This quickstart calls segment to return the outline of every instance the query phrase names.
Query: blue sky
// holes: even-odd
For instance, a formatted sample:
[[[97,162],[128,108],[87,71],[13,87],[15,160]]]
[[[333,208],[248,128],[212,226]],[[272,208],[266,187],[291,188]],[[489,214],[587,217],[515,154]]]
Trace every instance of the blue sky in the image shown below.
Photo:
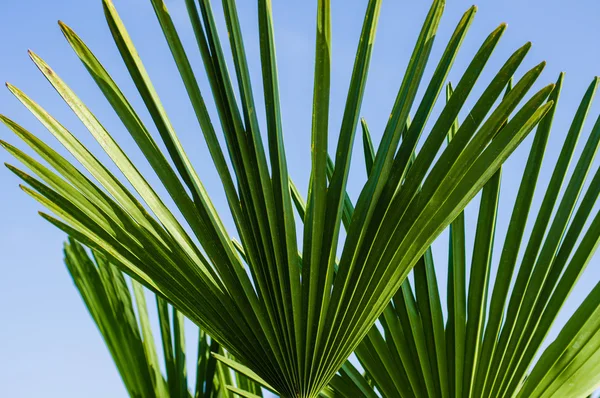
[[[1,397],[125,397],[125,391],[110,358],[63,265],[61,247],[65,236],[37,216],[39,206],[17,188],[18,180],[6,169],[0,168],[0,374]],[[73,28],[88,44],[139,110],[144,109],[113,43],[103,16],[100,0],[65,0],[52,2],[37,0],[4,0],[0,28],[0,77],[27,92],[98,154],[98,147],[28,58],[26,51],[29,47],[47,61],[85,101],[136,162],[143,161],[126,132],[62,36],[55,21],[60,19]],[[558,0],[482,0],[476,17],[450,75],[452,82],[457,79],[487,34],[503,21],[509,26],[480,82],[485,83],[514,50],[529,40],[534,45],[518,74],[544,59],[549,63],[536,88],[554,81],[561,70],[567,74],[540,181],[547,182],[575,109],[593,76],[600,74],[599,26],[600,2],[589,0],[566,2]],[[273,0],[285,135],[291,174],[304,193],[307,188],[312,90],[315,1]],[[219,210],[226,214],[224,197],[186,95],[148,0],[114,0],[176,129]],[[362,114],[367,120],[376,140],[380,137],[421,24],[429,6],[428,2],[384,0]],[[331,147],[338,131],[357,41],[367,0],[332,0],[333,22],[333,46],[331,126]],[[503,236],[531,140],[527,140],[508,162],[504,173],[498,236]],[[255,1],[238,1],[254,85],[260,89]],[[182,0],[166,0],[201,82],[201,87],[208,97],[208,87]],[[0,90],[0,110],[48,142],[55,142],[7,90]],[[473,3],[464,0],[449,0],[431,57],[436,61],[460,16]],[[600,256],[596,255],[556,324],[562,324],[600,278]],[[351,172],[348,192],[355,199],[365,179],[362,162],[357,160]],[[600,110],[596,100],[580,141],[585,139]],[[18,141],[2,125],[0,137],[14,144]],[[467,210],[467,225],[473,227],[476,205]],[[440,277],[445,276],[443,255],[439,255]],[[190,348],[195,346],[193,327],[189,325]],[[360,140],[356,141],[355,159],[360,159]],[[12,161],[6,153],[0,153],[0,161]],[[226,216],[225,223],[233,229],[233,222]],[[425,77],[432,73],[432,61]],[[534,206],[541,200],[538,193]]]

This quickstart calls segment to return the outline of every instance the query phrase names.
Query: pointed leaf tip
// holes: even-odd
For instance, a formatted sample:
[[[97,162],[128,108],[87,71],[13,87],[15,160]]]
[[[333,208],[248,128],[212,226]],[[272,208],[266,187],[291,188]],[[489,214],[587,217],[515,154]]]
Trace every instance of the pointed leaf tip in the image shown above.
[[[491,36],[502,35],[504,32],[506,28],[506,23],[502,23],[489,35]]]
[[[530,72],[536,73],[540,73],[545,67],[547,63],[545,60],[543,61],[542,61],[533,68]],[[552,84],[554,84],[553,82]]]
[[[9,163],[5,162],[4,164],[6,168],[17,176],[21,178],[23,178],[28,175],[13,165]]]
[[[18,93],[18,89],[15,86],[10,83],[6,82],[6,86],[7,88],[11,93],[16,94],[17,91]]]

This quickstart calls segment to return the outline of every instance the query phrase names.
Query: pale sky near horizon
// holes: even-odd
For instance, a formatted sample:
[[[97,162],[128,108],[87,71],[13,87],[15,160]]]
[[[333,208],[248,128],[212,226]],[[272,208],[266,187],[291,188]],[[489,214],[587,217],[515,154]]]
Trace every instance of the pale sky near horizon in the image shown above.
[[[0,397],[17,398],[43,397],[78,398],[126,397],[125,390],[110,357],[61,260],[64,235],[35,214],[42,208],[18,189],[18,179],[2,166],[0,178]],[[73,28],[91,48],[140,111],[144,107],[117,52],[104,19],[100,0],[3,0],[0,27],[0,80],[11,82],[39,102],[98,155],[99,148],[26,55],[28,47],[41,56],[77,92],[136,162],[143,160],[122,125],[64,39],[55,21],[60,19]],[[555,81],[560,71],[567,72],[540,180],[545,187],[578,103],[593,77],[600,74],[600,23],[600,2],[592,0],[566,2],[558,0],[483,0],[477,3],[479,10],[449,78],[455,83],[487,34],[504,21],[509,26],[475,90],[478,94],[509,55],[528,40],[534,44],[517,76],[544,59],[549,63],[534,89]],[[290,171],[303,193],[307,190],[310,147],[310,130],[316,1],[273,0],[284,130]],[[224,197],[184,89],[148,0],[114,0],[169,114],[216,206],[225,213]],[[380,138],[409,57],[430,2],[384,0],[362,114],[367,119],[376,142]],[[337,135],[363,15],[368,0],[332,0],[333,24],[333,61],[330,154]],[[531,141],[526,140],[504,167],[497,237],[504,235]],[[260,75],[255,1],[239,0],[238,4],[252,76],[258,92]],[[207,98],[210,92],[182,0],[166,0]],[[457,21],[473,0],[448,0],[425,79],[429,77]],[[0,90],[0,110],[58,149],[48,133],[6,89]],[[600,254],[596,254],[561,313],[556,326],[563,324],[600,278]],[[355,200],[365,179],[361,157],[360,136],[355,143],[355,160],[347,190]],[[579,153],[600,111],[600,100],[594,101],[578,147]],[[444,237],[436,245],[441,288],[445,294],[445,260],[442,250],[446,242]],[[194,360],[196,339],[193,326],[188,324],[189,374]],[[0,139],[24,147],[4,126],[0,126]],[[467,228],[474,229],[477,206],[470,206],[467,211]],[[0,150],[0,162],[14,162],[6,152]],[[215,0],[215,12],[222,24],[220,1]],[[538,190],[533,209],[540,205],[542,193]],[[596,159],[588,177],[596,171],[600,162]],[[224,222],[233,231],[233,224],[228,215]]]

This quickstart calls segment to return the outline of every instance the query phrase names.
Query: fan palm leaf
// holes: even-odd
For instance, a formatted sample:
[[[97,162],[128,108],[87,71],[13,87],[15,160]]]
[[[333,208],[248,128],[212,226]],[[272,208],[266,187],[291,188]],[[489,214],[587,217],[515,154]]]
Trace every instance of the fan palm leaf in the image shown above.
[[[588,88],[574,117],[537,213],[531,211],[532,204],[556,107],[552,108],[538,125],[522,177],[502,247],[495,279],[491,279],[492,253],[496,240],[496,222],[500,200],[501,168],[482,189],[471,257],[467,263],[465,218],[462,212],[450,225],[448,251],[447,321],[445,326],[432,249],[428,249],[413,269],[413,283],[406,279],[379,320],[379,327],[373,327],[356,350],[357,358],[373,383],[355,370],[354,377],[331,383],[331,389],[343,396],[349,391],[367,387],[366,397],[378,391],[385,397],[437,396],[442,397],[585,397],[599,387],[597,321],[594,315],[600,308],[597,284],[536,362],[536,357],[568,296],[592,258],[600,242],[600,212],[591,217],[600,192],[600,169],[596,171],[585,193],[583,188],[600,143],[600,117],[595,123],[580,155],[574,159],[574,153],[599,81],[596,77]],[[374,152],[367,126],[363,122],[363,140],[367,172],[371,166]],[[563,81],[561,74],[549,99],[557,105]],[[534,220],[529,237],[525,240],[527,220]],[[457,120],[448,135],[450,141],[460,126]],[[450,85],[447,91],[450,99],[453,91]],[[574,164],[572,175],[568,175],[569,167]],[[470,262],[470,276],[465,279]],[[525,253],[519,257],[522,245]]]
[[[183,327],[184,316],[159,296],[155,295],[166,378],[162,374],[147,307],[145,289],[136,281],[132,279],[130,285],[121,271],[107,260],[102,254],[95,252],[90,256],[84,247],[71,238],[64,246],[65,263],[82,298],[89,312],[101,333],[121,376],[130,397],[178,397],[182,398],[195,397],[226,397],[233,396],[228,389],[233,383],[229,370],[217,361],[213,354],[224,354],[223,350],[217,342],[209,338],[204,331],[199,330],[198,353],[195,372],[195,389],[192,393],[188,389],[185,337]],[[262,396],[261,387],[240,374],[236,374],[237,390],[251,393],[257,396]]]
[[[365,183],[350,218],[344,205],[352,152],[381,1],[368,2],[334,158],[328,163],[330,77],[331,73],[331,13],[329,0],[318,0],[310,181],[302,229],[295,221],[292,203],[300,203],[289,180],[279,101],[271,1],[258,0],[261,62],[267,125],[265,146],[259,126],[235,0],[222,1],[237,85],[231,80],[209,0],[186,1],[221,127],[209,115],[208,106],[164,1],[152,0],[152,5],[181,77],[221,181],[240,242],[237,246],[213,203],[171,123],[137,51],[111,0],[104,0],[104,11],[116,46],[160,137],[159,143],[95,55],[67,25],[60,23],[63,33],[149,163],[176,208],[170,208],[95,115],[47,63],[33,52],[30,57],[125,177],[123,182],[66,128],[17,87],[8,88],[72,154],[87,174],[5,115],[0,119],[52,167],[48,168],[9,143],[1,144],[38,177],[9,166],[25,183],[22,189],[53,213],[41,215],[64,232],[93,249],[165,300],[202,328],[271,389],[285,397],[314,397],[324,388],[363,339],[432,242],[453,221],[553,106],[547,99],[554,85],[546,86],[523,101],[543,70],[544,62],[527,71],[504,98],[496,103],[531,46],[527,44],[517,50],[484,88],[448,145],[443,144],[506,27],[502,24],[487,37],[464,72],[451,98],[428,129],[428,121],[476,10],[471,7],[460,20],[421,96],[417,99],[444,6],[444,0],[434,1],[423,25]],[[225,137],[226,151],[220,144],[217,131]],[[345,218],[345,238],[340,233]]]

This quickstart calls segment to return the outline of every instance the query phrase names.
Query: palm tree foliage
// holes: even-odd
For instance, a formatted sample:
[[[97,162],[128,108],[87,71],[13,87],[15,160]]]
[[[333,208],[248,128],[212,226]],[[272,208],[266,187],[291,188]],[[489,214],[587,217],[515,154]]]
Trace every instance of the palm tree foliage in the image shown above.
[[[160,330],[161,343],[166,373],[166,379],[162,375],[150,320],[146,303],[145,290],[137,281],[131,279],[131,288],[122,272],[101,254],[93,251],[91,257],[83,246],[71,238],[64,246],[65,263],[84,302],[103,337],[130,397],[161,397],[194,398],[226,397],[233,396],[227,388],[232,388],[233,382],[229,369],[217,361],[213,354],[224,354],[223,350],[216,341],[210,339],[203,330],[199,330],[199,338],[195,388],[193,393],[189,391],[186,364],[186,350],[183,315],[159,296],[155,296]],[[236,374],[235,381],[240,388],[257,396],[262,396],[260,386],[240,374]]]
[[[484,185],[481,195],[467,287],[466,223],[463,212],[452,222],[449,232],[447,298],[442,300],[430,248],[413,269],[413,282],[406,279],[380,318],[378,327],[373,327],[356,350],[356,355],[368,377],[362,375],[348,363],[338,379],[345,377],[346,383],[334,379],[330,388],[344,396],[377,396],[373,387],[386,397],[584,397],[600,385],[598,353],[598,321],[596,313],[600,310],[599,282],[537,361],[536,356],[562,306],[591,259],[600,241],[600,212],[590,221],[590,216],[600,194],[600,168],[596,172],[584,194],[584,184],[600,142],[600,117],[596,122],[579,157],[574,161],[574,152],[599,81],[596,77],[586,92],[572,122],[539,209],[531,214],[532,203],[555,111],[554,106],[539,124],[529,154],[497,265],[495,281],[491,280],[492,260],[500,195],[501,169]],[[368,174],[374,154],[368,129],[363,123],[363,140]],[[564,78],[561,74],[549,99],[557,103]],[[528,218],[534,220],[529,238],[524,240]],[[460,125],[457,120],[448,137],[451,140]],[[443,301],[446,305],[447,322],[444,327]],[[574,165],[572,173],[567,180],[570,165]]]
[[[171,210],[111,135],[78,96],[38,55],[31,53],[33,61],[123,174],[132,192],[67,129],[22,91],[8,84],[10,90],[83,166],[87,174],[5,115],[0,119],[48,164],[49,168],[8,143],[1,144],[38,177],[9,166],[27,184],[22,188],[54,214],[43,217],[176,307],[231,353],[255,379],[285,397],[314,397],[325,387],[376,322],[415,265],[419,264],[433,240],[459,216],[467,204],[498,172],[502,164],[554,105],[547,98],[555,87],[551,83],[523,101],[544,67],[544,62],[525,72],[503,99],[502,93],[530,48],[529,42],[514,52],[476,98],[469,96],[506,27],[501,25],[485,38],[457,84],[453,94],[434,120],[428,121],[476,11],[473,7],[461,17],[419,99],[417,98],[444,6],[444,0],[434,0],[419,35],[365,183],[350,215],[345,192],[381,0],[369,0],[333,159],[328,159],[330,75],[331,71],[331,17],[329,0],[318,0],[311,150],[311,174],[302,225],[296,222],[293,204],[301,204],[288,172],[282,131],[271,0],[258,0],[260,55],[266,114],[266,134],[261,134],[235,0],[222,0],[236,79],[232,81],[209,0],[185,0],[221,127],[211,118],[197,79],[163,0],[151,0],[224,189],[236,231],[227,231],[188,156],[175,131],[129,35],[110,0],[103,1],[104,11],[116,46],[158,132],[158,142],[113,79],[85,43],[65,24],[59,23],[63,33],[149,163],[176,207]],[[463,327],[465,296],[456,288],[456,300],[454,346],[461,348],[468,328]],[[469,111],[448,145],[443,145],[460,112]],[[225,137],[226,149],[219,144],[218,131]],[[502,365],[511,358],[496,353]],[[464,110],[468,97],[475,105]],[[511,337],[506,344],[519,343]]]

